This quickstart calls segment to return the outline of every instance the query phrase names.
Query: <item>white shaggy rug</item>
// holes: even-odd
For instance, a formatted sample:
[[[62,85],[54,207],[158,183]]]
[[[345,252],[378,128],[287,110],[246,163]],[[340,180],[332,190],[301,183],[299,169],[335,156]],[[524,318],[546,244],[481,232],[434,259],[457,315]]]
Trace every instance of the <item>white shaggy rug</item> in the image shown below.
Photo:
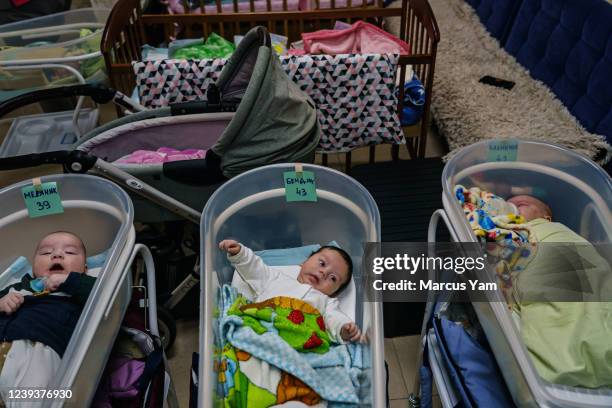
[[[451,151],[446,158],[450,157],[457,149],[484,139],[499,138],[515,138],[551,142],[570,148],[602,163],[612,155],[612,149],[603,136],[587,132],[556,97],[542,82],[534,80],[524,68],[500,46],[496,39],[490,36],[471,7],[463,0],[429,0],[438,23],[441,35],[435,68],[432,107],[432,114],[441,134],[447,141]],[[479,78],[488,75],[516,82],[514,88],[509,90],[479,83]],[[399,18],[387,20],[387,29],[397,35],[399,31]]]

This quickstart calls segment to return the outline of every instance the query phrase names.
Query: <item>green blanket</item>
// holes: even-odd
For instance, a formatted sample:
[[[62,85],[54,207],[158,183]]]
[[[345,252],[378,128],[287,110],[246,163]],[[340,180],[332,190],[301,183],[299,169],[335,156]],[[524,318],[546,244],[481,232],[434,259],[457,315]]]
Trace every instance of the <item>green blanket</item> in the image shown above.
[[[520,328],[523,339],[539,374],[549,382],[571,386],[592,388],[612,387],[612,302],[601,301],[612,298],[612,276],[609,265],[587,241],[563,225],[542,220],[536,220],[531,223],[531,232],[540,244],[536,255],[523,272],[519,273],[515,286],[517,301],[515,307],[520,316]],[[582,277],[571,272],[578,258],[582,259],[581,263],[589,265]],[[565,299],[572,299],[576,295],[581,295],[593,301],[559,301]],[[560,244],[564,243],[577,244],[566,248],[575,252],[568,255]]]

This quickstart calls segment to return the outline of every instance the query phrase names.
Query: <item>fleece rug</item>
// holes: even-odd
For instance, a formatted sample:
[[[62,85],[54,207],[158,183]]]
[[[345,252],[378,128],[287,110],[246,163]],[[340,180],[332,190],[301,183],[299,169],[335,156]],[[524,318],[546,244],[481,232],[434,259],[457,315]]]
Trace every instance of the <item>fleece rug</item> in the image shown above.
[[[441,40],[438,46],[432,100],[432,114],[440,133],[448,142],[450,153],[445,157],[446,161],[460,148],[482,140],[494,138],[515,138],[555,143],[584,154],[600,164],[610,160],[612,149],[603,136],[587,132],[548,88],[542,82],[534,80],[518,62],[500,46],[481,23],[474,11],[464,0],[429,0],[439,27]],[[516,84],[509,90],[480,83],[479,79],[487,75],[512,81]],[[398,35],[400,24],[399,19],[389,18],[386,23],[387,30]]]

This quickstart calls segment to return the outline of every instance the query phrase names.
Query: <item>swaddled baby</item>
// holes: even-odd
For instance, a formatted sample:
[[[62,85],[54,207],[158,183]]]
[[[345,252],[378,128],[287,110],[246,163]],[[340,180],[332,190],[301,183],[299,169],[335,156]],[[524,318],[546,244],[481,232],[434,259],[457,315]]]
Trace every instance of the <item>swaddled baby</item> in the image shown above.
[[[474,231],[485,231],[484,239],[511,246],[522,238],[528,238],[530,254],[526,263],[516,262],[510,266],[516,272],[520,263],[523,271],[515,275],[514,281],[507,280],[508,287],[502,286],[504,292],[513,302],[512,309],[526,347],[539,374],[548,381],[569,386],[595,388],[612,386],[612,344],[609,339],[612,335],[611,317],[612,313],[612,303],[603,300],[612,298],[612,277],[609,265],[589,242],[562,223],[552,222],[553,214],[548,205],[532,196],[522,195],[512,197],[507,200],[476,188],[467,190],[458,185],[456,192],[468,217],[475,216],[470,222]],[[492,229],[485,229],[483,220],[477,212],[482,208],[494,225]],[[501,230],[506,235],[512,235],[512,241],[494,235]],[[519,243],[517,254],[524,253],[526,240]],[[598,301],[569,301],[582,296]],[[513,223],[504,224],[502,220]]]
[[[284,296],[300,299],[319,310],[324,319],[327,331],[333,341],[340,343],[347,341],[356,341],[360,339],[361,332],[358,326],[339,309],[339,302],[334,296],[340,293],[350,282],[352,275],[352,263],[349,255],[341,249],[333,246],[325,246],[316,251],[300,266],[287,266],[288,275],[276,268],[272,269],[258,256],[249,248],[233,240],[224,240],[219,243],[219,248],[227,252],[228,259],[242,278],[253,290],[256,294],[255,303],[278,296]],[[289,273],[299,267],[299,273],[296,279]]]

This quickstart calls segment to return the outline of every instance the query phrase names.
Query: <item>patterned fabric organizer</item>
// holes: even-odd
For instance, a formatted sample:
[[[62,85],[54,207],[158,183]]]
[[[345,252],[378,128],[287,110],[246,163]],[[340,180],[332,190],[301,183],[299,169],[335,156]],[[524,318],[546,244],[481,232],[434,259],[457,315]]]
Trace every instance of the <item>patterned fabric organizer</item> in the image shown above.
[[[279,61],[289,77],[312,98],[316,105],[322,132],[320,150],[324,152],[345,152],[359,147],[384,143],[404,144],[405,140],[401,129],[397,112],[398,103],[395,91],[395,75],[398,55],[365,54],[361,55],[327,55],[281,56]],[[225,63],[222,59],[209,60],[167,60],[138,62],[133,64],[141,103],[150,108],[158,108],[174,103],[205,99],[206,87],[217,80]]]

